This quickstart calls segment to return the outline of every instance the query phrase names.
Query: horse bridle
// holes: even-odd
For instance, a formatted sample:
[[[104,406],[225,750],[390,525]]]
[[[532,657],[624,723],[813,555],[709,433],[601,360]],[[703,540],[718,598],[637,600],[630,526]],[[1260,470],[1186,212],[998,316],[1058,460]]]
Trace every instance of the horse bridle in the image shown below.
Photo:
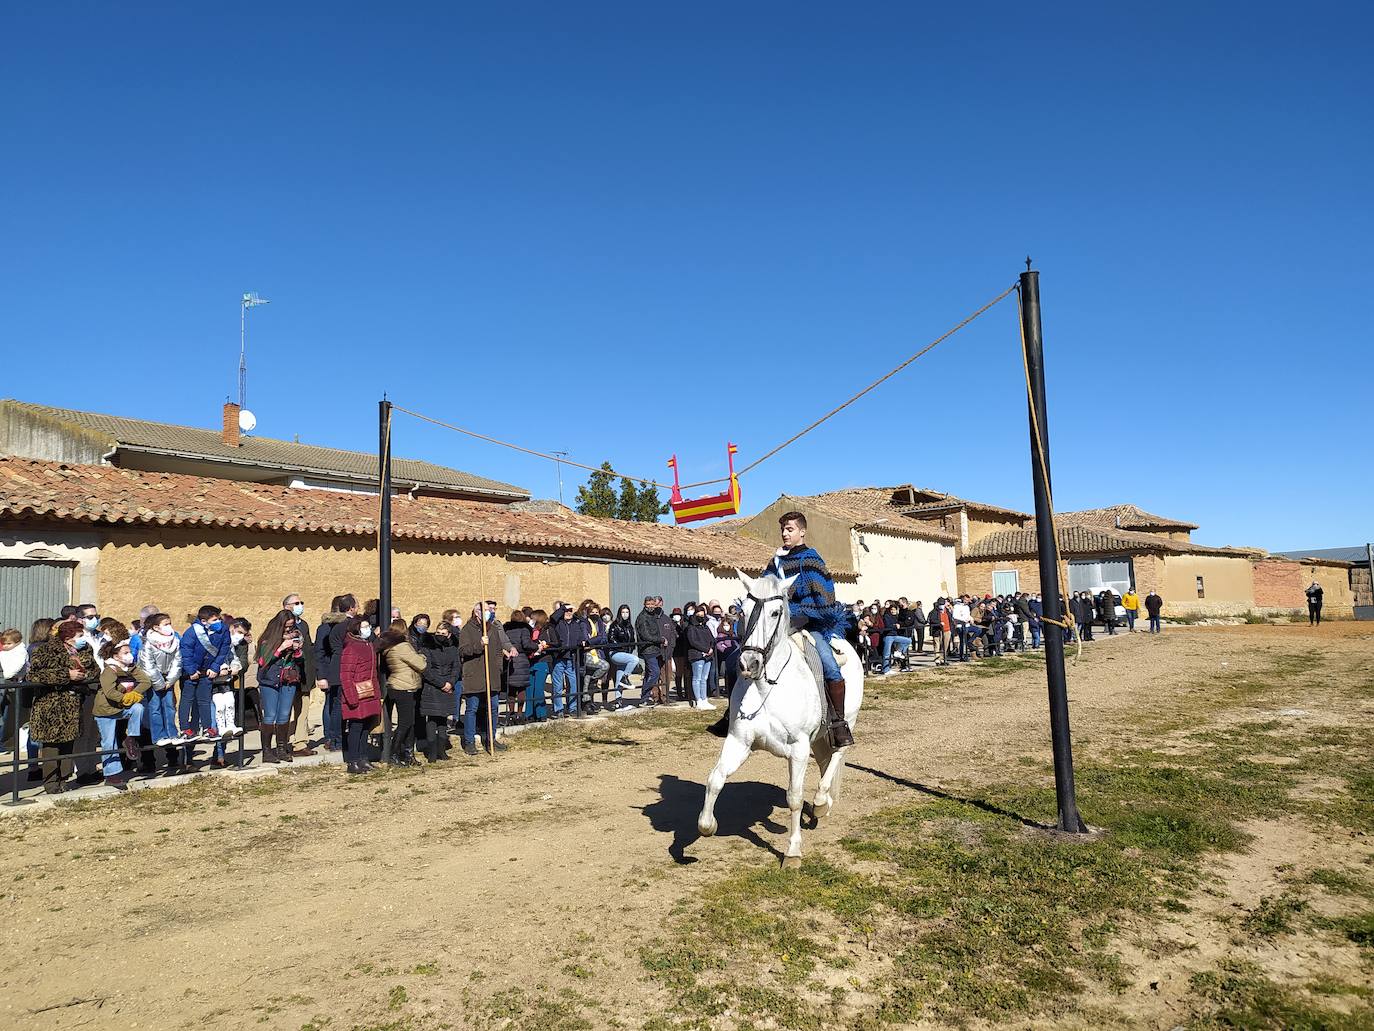
[[[784,631],[787,621],[780,619],[777,627],[763,648],[746,644],[741,650],[741,657],[750,652],[760,655],[761,661],[760,676],[770,687],[776,685],[788,663],[785,663],[777,679],[769,679],[767,671],[767,664]],[[767,601],[780,600],[786,605],[786,598],[778,599],[760,599],[754,596],[751,591],[746,595],[754,604],[741,639],[747,642],[751,639],[753,632],[762,613],[762,607]],[[791,658],[790,653],[786,662]]]

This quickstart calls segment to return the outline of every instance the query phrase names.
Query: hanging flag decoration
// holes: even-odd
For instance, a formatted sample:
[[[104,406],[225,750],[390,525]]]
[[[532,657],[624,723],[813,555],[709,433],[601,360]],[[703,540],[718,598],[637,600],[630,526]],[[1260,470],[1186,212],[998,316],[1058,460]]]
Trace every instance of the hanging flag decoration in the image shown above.
[[[668,467],[673,470],[674,482],[669,505],[678,524],[738,514],[740,510],[740,491],[737,477],[734,471],[734,455],[739,451],[735,444],[729,442],[727,451],[729,467],[729,486],[725,492],[695,499],[683,499],[680,488],[677,456],[673,455],[668,462]]]

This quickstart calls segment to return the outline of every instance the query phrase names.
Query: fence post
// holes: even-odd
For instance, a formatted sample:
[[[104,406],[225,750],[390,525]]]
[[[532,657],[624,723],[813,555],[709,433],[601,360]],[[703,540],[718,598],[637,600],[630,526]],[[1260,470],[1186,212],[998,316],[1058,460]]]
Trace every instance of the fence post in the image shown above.
[[[246,721],[246,709],[245,696],[246,672],[240,672],[236,692],[236,722],[239,726],[237,765],[238,770],[244,769],[244,757],[246,733],[241,723]]]
[[[11,807],[32,804],[37,800],[30,798],[20,798],[20,727],[19,717],[22,706],[21,699],[25,685],[19,684],[8,688],[0,688],[11,692],[9,711],[14,727],[14,745],[13,749],[11,798],[2,804]]]

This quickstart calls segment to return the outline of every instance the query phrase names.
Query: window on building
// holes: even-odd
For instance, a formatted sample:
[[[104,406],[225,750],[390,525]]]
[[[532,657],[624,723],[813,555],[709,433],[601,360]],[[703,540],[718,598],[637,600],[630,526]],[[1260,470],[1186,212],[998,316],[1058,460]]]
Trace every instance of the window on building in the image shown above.
[[[1204,577],[1199,575],[1196,579],[1197,598],[1201,599],[1205,597]]]
[[[1005,571],[994,571],[992,579],[992,594],[997,595],[1004,595],[1016,593],[1019,589],[1019,574],[1017,570],[1009,570]]]

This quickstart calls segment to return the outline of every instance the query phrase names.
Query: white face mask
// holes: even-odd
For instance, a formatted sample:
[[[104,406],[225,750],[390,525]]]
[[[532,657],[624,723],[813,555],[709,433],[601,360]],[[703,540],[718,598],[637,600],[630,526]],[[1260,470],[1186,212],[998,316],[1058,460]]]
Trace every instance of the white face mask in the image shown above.
[[[372,631],[372,626],[364,624],[359,630],[359,635],[362,639],[366,639],[370,638]]]
[[[231,641],[234,646],[236,646],[244,641],[244,634],[237,632],[231,633]]]

